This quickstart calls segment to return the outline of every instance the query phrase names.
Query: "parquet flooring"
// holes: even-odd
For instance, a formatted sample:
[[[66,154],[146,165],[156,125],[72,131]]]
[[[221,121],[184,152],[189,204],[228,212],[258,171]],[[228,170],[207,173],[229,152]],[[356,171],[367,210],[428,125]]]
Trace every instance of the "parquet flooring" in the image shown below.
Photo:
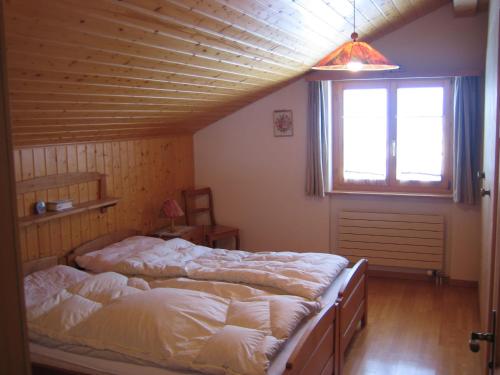
[[[358,333],[347,352],[344,375],[480,375],[481,355],[470,352],[468,346],[468,339],[471,331],[479,329],[478,297],[476,288],[448,286],[437,286],[431,283],[420,281],[391,279],[387,278],[369,278],[368,325]]]

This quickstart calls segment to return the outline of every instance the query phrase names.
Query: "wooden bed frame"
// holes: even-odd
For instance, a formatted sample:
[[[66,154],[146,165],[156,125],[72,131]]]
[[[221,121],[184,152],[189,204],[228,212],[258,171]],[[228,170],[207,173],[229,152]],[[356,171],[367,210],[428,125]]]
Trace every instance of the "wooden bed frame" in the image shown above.
[[[364,327],[367,322],[367,272],[368,264],[366,260],[362,259],[351,268],[335,302],[328,307],[321,310],[320,315],[316,317],[317,323],[303,334],[302,338],[288,359],[283,375],[324,375],[331,374],[338,375],[342,374],[345,352],[355,332],[359,326]],[[32,261],[24,264],[24,275],[58,264],[76,265],[75,258],[86,253],[97,250],[128,237],[139,234],[136,230],[124,230],[100,237],[84,244],[74,249],[62,260],[55,257],[50,257]],[[102,375],[95,371],[74,366],[67,368],[59,368],[56,363],[44,363],[33,357],[32,362],[33,374],[37,375],[54,374],[87,374]]]

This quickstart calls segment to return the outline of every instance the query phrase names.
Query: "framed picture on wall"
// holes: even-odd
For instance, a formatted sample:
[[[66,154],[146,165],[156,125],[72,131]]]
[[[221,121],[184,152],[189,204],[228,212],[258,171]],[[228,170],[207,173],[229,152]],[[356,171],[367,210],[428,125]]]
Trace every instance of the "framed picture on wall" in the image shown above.
[[[277,110],[273,112],[274,137],[278,137],[289,136],[293,136],[293,121],[292,110]]]

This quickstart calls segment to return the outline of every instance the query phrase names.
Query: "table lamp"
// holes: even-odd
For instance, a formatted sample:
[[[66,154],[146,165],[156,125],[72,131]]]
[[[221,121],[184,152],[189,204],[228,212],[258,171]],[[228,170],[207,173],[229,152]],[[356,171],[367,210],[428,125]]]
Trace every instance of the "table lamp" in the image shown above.
[[[164,217],[170,219],[170,225],[168,229],[169,232],[174,233],[176,229],[174,223],[174,219],[178,217],[184,216],[184,212],[180,207],[175,199],[167,199],[163,204],[160,211],[160,217]]]

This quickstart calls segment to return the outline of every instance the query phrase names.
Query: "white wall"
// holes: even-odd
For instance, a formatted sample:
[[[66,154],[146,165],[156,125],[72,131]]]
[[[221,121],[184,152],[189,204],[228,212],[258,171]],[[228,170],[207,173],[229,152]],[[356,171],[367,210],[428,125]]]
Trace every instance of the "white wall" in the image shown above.
[[[393,61],[401,66],[401,70],[408,70],[414,72],[424,72],[448,69],[452,72],[478,70],[483,71],[484,67],[486,51],[488,14],[484,12],[474,17],[464,17],[458,18],[454,17],[452,5],[451,3],[373,42],[372,45]]]
[[[307,94],[307,83],[302,80],[258,101],[195,134],[195,179],[197,186],[211,186],[213,190],[217,221],[229,225],[234,225],[241,228],[242,248],[257,250],[273,249],[282,250],[313,250],[328,251],[329,233],[328,228],[329,212],[327,200],[318,200],[305,197],[305,129]],[[275,109],[293,109],[294,137],[273,137],[272,114]]]
[[[242,248],[257,250],[270,250],[327,251],[334,250],[329,237],[335,238],[334,218],[340,209],[369,209],[398,212],[435,212],[445,215],[447,222],[447,269],[449,276],[456,279],[478,280],[480,215],[478,207],[470,208],[454,204],[447,200],[426,198],[341,196],[337,195],[322,200],[305,197],[305,170],[307,83],[302,79],[195,133],[195,178],[197,186],[212,186],[218,222],[241,228]],[[463,54],[455,51],[458,45],[474,56],[473,61],[465,58],[463,66],[454,61],[453,69],[483,69],[484,56],[482,34],[486,21],[485,15],[467,19],[453,19],[451,6],[446,6],[392,34],[387,35],[374,44],[398,63],[422,61],[422,52],[405,49],[407,45],[426,46],[434,53],[426,58],[426,63],[445,64],[447,54],[454,58]],[[279,109],[292,109],[294,119],[294,137],[273,137],[272,112]],[[429,35],[433,32],[441,34],[436,40],[439,46],[428,46],[432,39],[421,43],[420,34]],[[399,47],[404,48],[405,55],[398,56]]]

